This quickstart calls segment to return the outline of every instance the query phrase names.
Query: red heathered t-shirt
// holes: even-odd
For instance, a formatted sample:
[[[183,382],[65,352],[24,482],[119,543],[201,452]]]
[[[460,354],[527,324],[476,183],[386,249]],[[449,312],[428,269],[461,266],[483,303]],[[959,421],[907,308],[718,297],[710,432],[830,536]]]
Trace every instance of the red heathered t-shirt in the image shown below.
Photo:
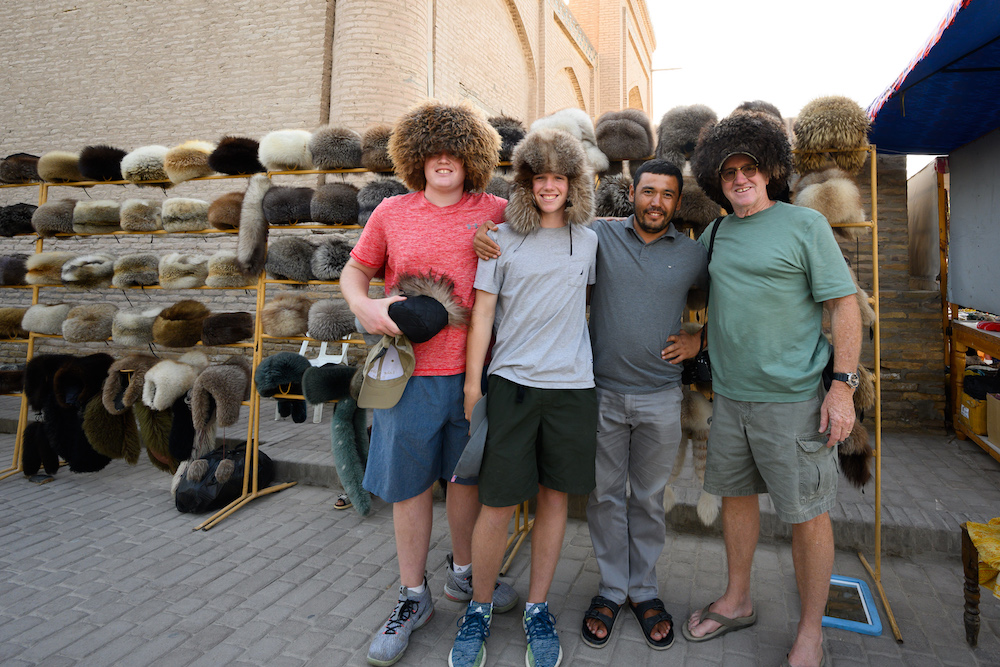
[[[428,202],[422,191],[385,199],[373,212],[351,254],[354,259],[371,268],[385,268],[385,280],[387,292],[396,284],[400,275],[411,274],[446,276],[454,282],[456,297],[459,303],[471,309],[474,302],[474,282],[478,261],[472,246],[475,230],[486,221],[501,223],[507,200],[483,193],[475,194],[466,192],[460,201],[450,206],[439,207]],[[446,376],[465,372],[466,327],[447,326],[429,341],[413,345],[416,360],[414,376]]]

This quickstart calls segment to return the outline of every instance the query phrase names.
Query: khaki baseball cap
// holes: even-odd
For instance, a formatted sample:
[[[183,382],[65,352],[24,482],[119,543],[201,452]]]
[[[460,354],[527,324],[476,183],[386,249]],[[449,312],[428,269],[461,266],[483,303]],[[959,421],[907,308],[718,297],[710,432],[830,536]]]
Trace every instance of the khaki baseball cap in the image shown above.
[[[383,335],[380,341],[370,350],[363,371],[363,381],[357,403],[360,408],[390,409],[397,404],[415,367],[415,358],[410,341],[403,335],[394,336]]]

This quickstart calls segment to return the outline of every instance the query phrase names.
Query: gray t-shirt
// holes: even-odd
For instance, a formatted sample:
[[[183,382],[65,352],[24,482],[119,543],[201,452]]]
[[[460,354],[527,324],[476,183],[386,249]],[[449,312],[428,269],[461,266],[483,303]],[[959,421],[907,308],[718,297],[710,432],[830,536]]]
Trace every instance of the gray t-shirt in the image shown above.
[[[519,234],[505,224],[491,234],[503,252],[498,260],[479,261],[475,282],[475,289],[498,295],[494,326],[496,341],[488,372],[522,385],[531,387],[573,389],[594,387],[593,360],[586,318],[586,285],[594,283],[598,240],[594,231],[586,227],[539,228],[526,235]]]
[[[634,217],[624,220],[597,219],[592,225],[599,239],[596,283],[592,291],[590,324],[594,350],[596,385],[602,389],[628,394],[648,394],[679,385],[682,366],[661,360],[660,353],[667,344],[667,337],[679,332],[689,288],[707,286],[706,248],[678,232],[671,223],[664,235],[647,245],[633,227]]]

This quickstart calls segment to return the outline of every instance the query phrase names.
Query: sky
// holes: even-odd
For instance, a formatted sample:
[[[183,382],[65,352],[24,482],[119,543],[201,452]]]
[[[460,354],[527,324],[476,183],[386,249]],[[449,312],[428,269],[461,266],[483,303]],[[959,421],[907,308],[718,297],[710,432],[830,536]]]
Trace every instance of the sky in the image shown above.
[[[679,105],[706,104],[722,118],[745,100],[762,99],[776,105],[784,116],[795,116],[806,103],[819,96],[842,95],[852,98],[865,109],[893,82],[930,37],[955,0],[838,0],[834,2],[813,2],[809,0],[646,0],[657,43],[653,56],[653,118],[656,123],[667,110]],[[908,171],[913,174],[930,159],[922,156],[908,159]]]

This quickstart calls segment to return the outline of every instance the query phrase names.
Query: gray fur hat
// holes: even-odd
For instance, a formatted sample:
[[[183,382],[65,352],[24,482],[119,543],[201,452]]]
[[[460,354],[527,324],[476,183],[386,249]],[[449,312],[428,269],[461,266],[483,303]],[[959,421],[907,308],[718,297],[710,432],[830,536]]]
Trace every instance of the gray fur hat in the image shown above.
[[[508,199],[510,195],[512,185],[512,181],[498,174],[491,178],[485,190],[486,193],[505,199]]]
[[[65,340],[72,343],[105,341],[111,337],[113,320],[114,316],[118,309],[112,304],[89,304],[76,306],[70,310],[62,326],[62,335]]]
[[[196,378],[190,391],[190,397],[192,420],[196,433],[195,442],[200,443],[207,439],[200,436],[214,425],[224,427],[233,426],[239,419],[242,402],[250,398],[251,364],[242,356],[232,356],[225,363],[206,367]],[[193,457],[197,458],[209,452],[196,448]],[[208,447],[209,451],[215,446],[213,441]]]
[[[779,120],[783,120],[780,110],[773,103],[757,99],[759,100],[745,101],[736,107],[735,111],[744,111],[761,112],[770,114]]]
[[[685,163],[690,160],[697,145],[700,134],[705,129],[714,125],[718,120],[716,113],[706,105],[696,104],[685,106],[677,106],[667,111],[661,119],[658,130],[658,142],[656,148],[656,157],[671,162],[683,170]]]
[[[119,310],[115,314],[113,319],[111,336],[113,341],[121,345],[132,347],[140,347],[145,346],[153,342],[152,328],[156,318],[165,307],[161,305],[138,307]]]
[[[123,230],[141,232],[152,232],[163,228],[161,209],[161,203],[155,200],[135,199],[127,199],[121,205],[120,212],[121,226]]]
[[[565,131],[582,143],[583,149],[592,169],[596,173],[607,171],[609,164],[607,156],[598,148],[593,123],[587,112],[581,109],[571,107],[560,110],[534,121],[530,127],[530,131],[546,128],[559,129]]]
[[[85,180],[79,169],[79,153],[60,151],[50,151],[39,158],[37,168],[40,178],[47,182],[79,182]]]
[[[311,203],[314,192],[312,188],[301,187],[274,186],[269,189],[264,196],[262,202],[265,219],[269,225],[288,225],[310,221],[311,215]]]
[[[114,261],[112,285],[118,288],[140,287],[156,285],[159,279],[159,258],[153,253],[132,253],[120,257]]]
[[[289,337],[304,336],[308,328],[308,316],[312,301],[305,296],[287,292],[282,292],[267,302],[261,312],[261,320],[264,333],[270,336],[281,337]]]
[[[647,159],[653,155],[654,147],[653,131],[648,116],[640,109],[627,108],[619,111],[609,111],[600,116],[595,126],[595,134],[598,147],[610,161],[633,160]]]
[[[190,198],[168,198],[161,204],[161,214],[163,229],[168,232],[198,231],[208,228],[208,216],[209,202],[203,200]]]
[[[632,182],[630,178],[622,173],[612,175],[605,175],[601,179],[595,195],[595,216],[599,218],[618,217],[627,217],[633,214],[634,210],[633,202],[629,200],[629,193]]]
[[[28,308],[21,322],[21,326],[27,331],[38,334],[55,335],[61,335],[63,323],[74,305],[65,303],[55,304],[35,304]]]
[[[115,261],[112,256],[103,254],[85,254],[73,258],[64,263],[61,270],[61,281],[64,286],[81,289],[102,288],[111,286]]]
[[[313,194],[310,205],[310,219],[316,223],[332,225],[356,225],[359,212],[358,197],[358,188],[352,184],[344,183],[328,183],[318,187]]]
[[[122,177],[126,180],[136,184],[170,181],[163,164],[168,153],[168,147],[160,145],[150,145],[138,148],[129,153],[122,158],[120,165]]]
[[[499,162],[510,162],[515,147],[524,137],[526,133],[526,129],[521,121],[509,116],[501,114],[501,115],[491,117],[487,120],[491,124],[501,137],[501,145],[499,153]]]
[[[358,203],[359,207],[358,224],[364,226],[375,208],[386,198],[398,195],[407,194],[409,191],[403,183],[393,178],[381,178],[370,182],[362,187],[358,193]]]
[[[380,124],[369,128],[363,133],[361,144],[361,163],[364,168],[374,172],[389,172],[393,170],[393,165],[388,150],[389,140],[392,133],[392,126],[384,124]]]
[[[249,138],[230,136],[224,136],[208,159],[208,166],[213,170],[222,174],[235,175],[250,174],[265,171],[258,158],[259,148],[259,142]]]
[[[26,284],[25,279],[27,270],[26,263],[28,255],[22,254],[14,254],[0,256],[0,285],[7,286],[22,285]]]
[[[79,170],[85,180],[100,181],[123,181],[120,166],[121,160],[127,155],[126,151],[118,148],[106,145],[91,145],[81,150],[78,162]]]
[[[805,105],[795,120],[794,129],[797,150],[795,160],[797,170],[803,174],[823,168],[828,150],[830,158],[842,169],[850,174],[857,174],[867,159],[868,136],[870,121],[864,110],[852,99],[840,96],[829,96],[815,99]]]
[[[228,288],[245,287],[255,283],[255,277],[247,275],[240,266],[235,252],[227,250],[222,250],[212,255],[208,260],[206,286],[216,288]]]
[[[14,153],[0,161],[0,183],[17,184],[31,183],[40,180],[37,168],[39,157],[25,153]]]
[[[195,300],[187,299],[178,302],[162,310],[154,321],[152,330],[154,343],[166,347],[190,347],[196,345],[201,339],[204,320],[210,315],[209,309],[203,304]]]
[[[214,228],[223,230],[238,229],[240,225],[240,215],[245,193],[236,191],[224,194],[214,200],[209,206],[207,219],[210,226]]]
[[[237,259],[244,271],[252,276],[258,274],[264,269],[267,253],[268,225],[263,212],[263,198],[271,187],[271,180],[264,174],[257,174],[251,178],[242,203],[240,215],[240,226],[238,234]]]
[[[61,285],[61,271],[63,264],[76,256],[76,253],[61,251],[49,251],[31,255],[26,262],[26,282],[30,285]]]
[[[361,135],[355,131],[345,128],[330,126],[325,126],[314,132],[309,143],[309,148],[315,169],[324,170],[352,169],[361,167]]]
[[[254,318],[249,312],[230,312],[213,314],[204,320],[202,332],[202,343],[207,346],[228,345],[252,338],[254,334]]]
[[[120,224],[120,204],[114,200],[81,200],[75,203],[72,223],[74,232],[83,233],[97,233],[113,231],[118,229]]]
[[[171,407],[175,401],[190,390],[199,373],[208,366],[208,358],[201,352],[193,351],[185,354],[176,360],[162,360],[145,372],[142,396],[142,403],[153,410],[162,411]]]
[[[32,218],[34,213],[38,207],[32,204],[22,203],[0,207],[0,236],[4,236],[11,237],[16,235],[29,234],[33,234]]]
[[[175,184],[195,178],[211,175],[213,171],[208,164],[208,158],[216,148],[214,144],[198,140],[190,140],[168,150],[164,158],[164,170],[170,181]]]
[[[208,274],[208,257],[200,255],[191,255],[179,253],[170,253],[159,260],[159,283],[163,289],[188,289],[203,286]]]
[[[311,305],[308,316],[308,337],[323,341],[334,341],[348,337],[355,329],[355,317],[343,299],[325,299],[316,302]]]
[[[311,259],[311,271],[317,280],[330,281],[339,280],[342,271],[350,257],[351,246],[345,239],[334,236],[327,236],[316,246]]]
[[[311,260],[316,247],[304,238],[295,236],[285,236],[271,243],[268,248],[265,270],[275,279],[284,279],[305,282],[314,279],[311,267]]]
[[[269,171],[281,171],[308,170],[314,167],[309,145],[312,136],[310,132],[303,130],[280,130],[268,133],[260,140],[258,154],[259,162]]]
[[[73,214],[77,200],[69,199],[61,199],[53,201],[49,201],[39,206],[32,215],[32,226],[41,238],[50,238],[60,233],[67,234],[73,234]]]

